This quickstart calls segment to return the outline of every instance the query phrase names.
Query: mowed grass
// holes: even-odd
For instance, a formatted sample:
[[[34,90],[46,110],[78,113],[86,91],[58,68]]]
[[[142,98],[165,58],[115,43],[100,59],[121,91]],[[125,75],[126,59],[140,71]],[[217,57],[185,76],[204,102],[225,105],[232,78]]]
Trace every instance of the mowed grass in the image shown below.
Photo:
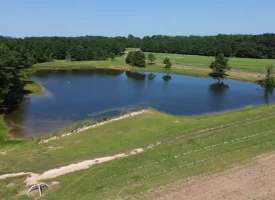
[[[0,180],[0,186],[1,184],[0,191],[0,195],[1,193],[0,199],[3,200],[8,200],[12,199],[21,200],[33,200],[33,198],[27,196],[26,191],[26,187],[23,183],[26,177],[27,176],[23,176],[21,177],[11,178],[3,180]],[[38,198],[38,196],[40,194],[36,194]]]
[[[24,87],[25,90],[30,92],[32,96],[33,95],[36,96],[40,96],[44,94],[43,88],[40,83],[36,82],[31,82],[33,83],[27,83]]]
[[[109,68],[114,68],[124,70],[124,69],[152,72],[166,72],[162,63],[164,58],[169,57],[173,65],[170,73],[181,74],[204,77],[209,77],[208,73],[212,72],[208,68],[209,64],[214,61],[214,57],[190,55],[169,54],[163,53],[153,53],[157,59],[155,65],[148,65],[144,68],[133,67],[125,63],[125,55],[116,57],[114,62],[110,60],[100,61],[74,61],[56,60],[52,62],[44,63],[37,64],[33,66],[33,70],[52,69],[90,69],[98,67]],[[260,79],[263,75],[265,71],[265,67],[270,64],[275,65],[275,59],[259,59],[237,58],[229,58],[229,64],[232,68],[232,74],[230,71],[228,74],[228,78],[233,79],[249,81],[256,81]],[[126,52],[131,51],[137,50],[139,49],[127,49]],[[245,72],[245,73],[239,74],[238,71]],[[146,56],[150,53],[146,53],[145,52]]]
[[[0,174],[23,171],[40,172],[80,161],[106,156],[111,156],[119,153],[128,152],[136,148],[143,148],[146,152],[135,155],[96,165],[88,169],[61,176],[54,179],[60,183],[60,187],[50,191],[44,199],[117,199],[130,196],[146,198],[146,191],[173,182],[192,176],[225,169],[258,155],[275,150],[275,105],[244,109],[237,111],[200,116],[186,117],[173,116],[150,109],[145,113],[141,115],[114,122],[67,137],[44,144],[37,144],[35,140],[13,145],[1,145],[0,151],[8,151],[7,155],[0,157]],[[0,181],[0,186],[10,190],[4,181]],[[10,194],[14,194],[6,191],[7,199],[14,198]],[[152,150],[147,147],[152,144],[156,145]],[[50,183],[53,180],[45,180]],[[157,142],[162,144],[156,146]]]
[[[153,53],[156,57],[157,58],[157,62],[161,62],[166,57],[170,58],[174,66],[175,65],[179,65],[196,66],[207,67],[216,59],[213,57],[204,56],[190,55],[169,54],[161,53]],[[232,57],[234,58],[229,58],[229,66],[236,70],[241,70],[247,72],[251,72],[262,73],[265,71],[265,67],[270,64],[275,65],[275,59],[258,59],[242,58],[238,58]]]

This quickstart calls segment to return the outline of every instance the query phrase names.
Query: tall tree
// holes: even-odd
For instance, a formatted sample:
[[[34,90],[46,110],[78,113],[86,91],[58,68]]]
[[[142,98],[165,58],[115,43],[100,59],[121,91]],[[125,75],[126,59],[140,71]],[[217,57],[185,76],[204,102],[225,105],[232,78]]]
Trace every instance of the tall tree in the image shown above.
[[[80,61],[86,60],[85,55],[85,51],[83,46],[82,45],[78,45],[75,52],[74,57],[75,60]]]
[[[165,58],[163,62],[165,65],[164,67],[166,70],[168,74],[170,69],[171,69],[172,63],[171,63],[169,58]]]
[[[115,59],[115,55],[116,54],[112,53],[110,55],[111,60],[114,61]]]
[[[21,66],[23,65],[21,64],[26,62],[22,62],[22,58],[21,58],[19,53],[8,48],[6,45],[0,44],[0,111],[13,105],[21,101],[23,97],[24,93],[24,83],[23,78],[24,80],[25,76],[22,70],[25,66]]]
[[[155,58],[154,54],[150,53],[151,54],[148,54],[147,58],[150,64],[153,64],[156,60],[156,56]]]
[[[226,71],[227,71],[231,69],[228,64],[228,58],[226,58],[222,52],[215,57],[215,61],[210,64],[210,69],[212,69],[212,73],[210,74],[213,78],[218,80],[218,82],[226,76]]]
[[[274,87],[275,85],[275,80],[273,74],[274,74],[273,65],[270,65],[266,66],[266,73],[265,84],[264,82],[265,87]]]

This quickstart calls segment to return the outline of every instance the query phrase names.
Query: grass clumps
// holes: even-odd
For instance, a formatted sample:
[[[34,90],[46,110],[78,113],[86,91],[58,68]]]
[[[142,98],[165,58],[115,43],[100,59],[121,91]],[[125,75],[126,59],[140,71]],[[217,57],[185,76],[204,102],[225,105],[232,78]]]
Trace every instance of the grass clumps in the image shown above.
[[[27,83],[24,87],[24,89],[30,93],[32,94],[30,95],[37,96],[41,96],[45,93],[44,92],[43,88],[41,84],[37,82],[29,82],[31,83]]]

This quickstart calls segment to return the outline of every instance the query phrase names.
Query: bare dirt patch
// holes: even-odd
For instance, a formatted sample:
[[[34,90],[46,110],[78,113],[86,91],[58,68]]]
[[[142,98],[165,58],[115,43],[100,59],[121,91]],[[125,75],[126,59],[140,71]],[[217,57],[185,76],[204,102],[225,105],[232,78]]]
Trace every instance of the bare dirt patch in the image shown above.
[[[0,155],[4,155],[2,156],[7,155],[7,151],[2,151],[1,150]]]
[[[216,199],[231,200],[256,199],[263,200],[271,200],[275,199],[275,152],[255,158],[250,162],[227,171],[208,176],[204,176],[183,181],[162,187],[150,192],[145,198],[147,199],[170,200],[170,199],[177,200],[183,199],[194,200],[212,200]]]
[[[128,67],[118,67],[112,66],[110,67],[95,67],[98,69],[110,69],[122,71],[128,71],[131,69]]]
[[[63,149],[63,147],[55,146],[57,147],[53,146],[48,146],[48,151],[54,151],[59,149]]]

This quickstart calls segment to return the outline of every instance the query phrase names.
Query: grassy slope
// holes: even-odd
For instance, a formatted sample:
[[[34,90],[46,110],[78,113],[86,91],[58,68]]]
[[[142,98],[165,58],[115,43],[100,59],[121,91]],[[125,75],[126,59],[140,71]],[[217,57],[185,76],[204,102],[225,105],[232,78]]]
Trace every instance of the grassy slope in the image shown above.
[[[275,105],[253,108],[249,108],[239,111],[204,116],[184,117],[172,116],[152,110],[147,113],[115,122],[68,137],[45,144],[38,145],[31,141],[27,141],[22,144],[1,146],[0,151],[8,151],[8,155],[0,158],[0,174],[21,171],[41,172],[45,170],[86,159],[91,159],[102,156],[112,155],[141,147],[146,148],[149,144],[162,143],[152,150],[147,149],[144,153],[137,155],[112,161],[108,163],[97,165],[87,170],[72,173],[55,179],[62,185],[59,189],[51,191],[45,199],[90,199],[92,194],[93,199],[104,199],[139,194],[148,189],[153,188],[194,175],[226,168],[260,154],[275,150]],[[0,181],[0,187],[7,187],[5,181]],[[53,151],[48,147],[63,147]],[[198,133],[199,129],[205,131]],[[213,127],[217,128],[210,131]]]
[[[24,87],[25,90],[30,91],[31,95],[38,96],[40,96],[44,94],[43,89],[43,88],[40,83],[36,82],[31,82],[33,83],[27,83]]]
[[[132,67],[125,63],[125,56],[120,57],[116,57],[115,61],[105,60],[107,61],[83,61],[79,62],[75,61],[74,62],[70,61],[57,60],[53,62],[47,63],[43,63],[34,65],[34,69],[73,69],[86,68],[86,69],[98,67],[114,67],[123,69],[128,68],[133,70],[146,71],[161,72],[165,72],[162,62],[165,57],[169,57],[173,64],[172,68],[171,73],[191,75],[198,76],[208,77],[208,73],[210,72],[207,67],[214,59],[213,57],[200,56],[190,55],[166,54],[162,53],[155,53],[157,60],[156,65],[149,65],[145,68],[140,68]],[[229,64],[236,73],[229,72],[229,78],[234,79],[250,81],[255,81],[259,79],[258,76],[265,72],[265,66],[269,64],[275,64],[275,59],[258,59],[236,58],[230,58]],[[238,74],[238,70],[248,73],[246,75],[242,75]],[[184,68],[185,66],[189,66],[188,68]],[[190,66],[194,66],[193,69]]]

